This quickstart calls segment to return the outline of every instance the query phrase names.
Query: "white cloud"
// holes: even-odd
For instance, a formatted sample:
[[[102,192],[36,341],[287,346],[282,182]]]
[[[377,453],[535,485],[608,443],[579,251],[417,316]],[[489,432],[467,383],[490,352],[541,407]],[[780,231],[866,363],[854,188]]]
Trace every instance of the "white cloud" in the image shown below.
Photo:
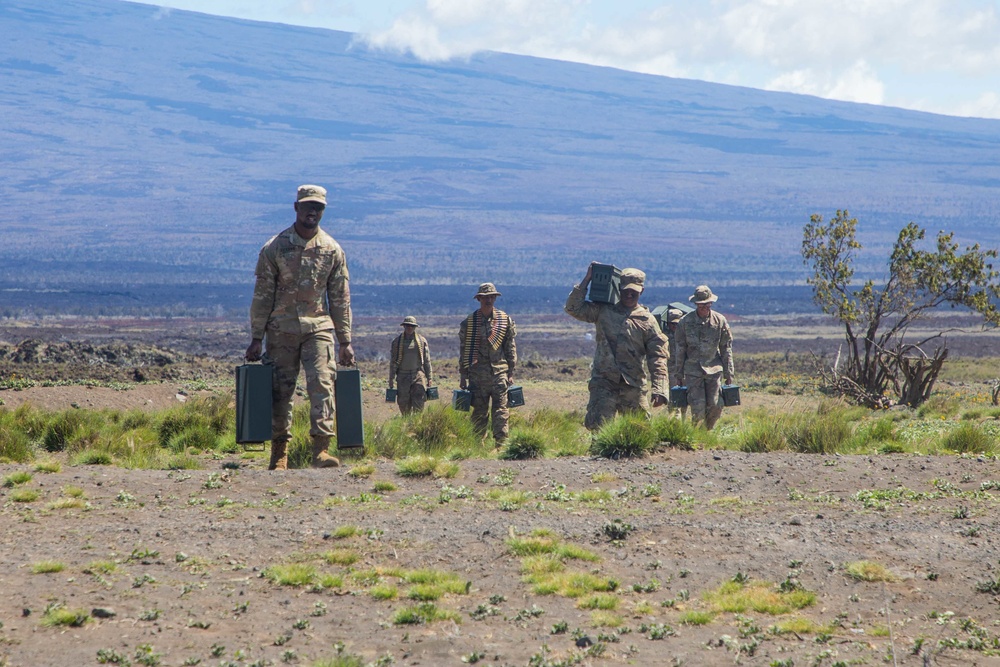
[[[932,76],[948,76],[950,81],[967,89],[958,99],[974,99],[985,90],[1000,91],[1000,4],[995,0],[843,0],[836,2],[813,0],[721,0],[694,2],[687,0],[635,0],[644,10],[625,0],[420,0],[419,6],[398,18],[389,29],[366,37],[371,46],[411,52],[422,58],[437,60],[467,56],[481,50],[494,50],[611,66],[629,70],[810,94],[851,101],[898,105]],[[990,111],[989,96],[964,105]]]

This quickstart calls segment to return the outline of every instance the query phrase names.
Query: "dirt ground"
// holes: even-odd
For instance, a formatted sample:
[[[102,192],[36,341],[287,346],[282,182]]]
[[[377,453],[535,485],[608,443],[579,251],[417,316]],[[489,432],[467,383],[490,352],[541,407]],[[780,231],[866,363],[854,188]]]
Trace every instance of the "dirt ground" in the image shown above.
[[[133,471],[103,466],[68,466],[47,474],[29,465],[0,465],[0,477],[29,471],[30,481],[0,488],[0,666],[113,665],[310,665],[344,651],[366,664],[523,666],[586,665],[1000,665],[1000,466],[996,460],[976,457],[834,456],[667,450],[644,459],[613,461],[583,457],[519,462],[460,460],[453,478],[401,476],[394,461],[378,461],[370,474],[346,457],[340,469],[267,472],[262,454],[241,454],[208,461],[201,471]],[[217,375],[208,389],[185,370],[173,379],[123,388],[63,386],[0,390],[4,411],[26,402],[48,408],[160,409],[226,385]],[[615,591],[602,598],[544,593],[525,580],[527,563],[512,552],[511,541],[539,530],[596,554],[595,561],[566,558],[566,570],[613,580]],[[815,593],[815,604],[784,614],[717,611],[709,597],[730,580]],[[534,376],[525,370],[526,407],[582,408],[587,392],[578,362],[541,360]],[[418,573],[453,576],[465,584],[435,600],[443,620],[401,624],[401,612],[429,615],[428,589],[415,583]],[[372,360],[365,392],[367,418],[388,419],[395,409],[382,401],[377,361]],[[745,393],[743,408],[795,409],[808,407],[808,399]],[[295,563],[315,568],[311,584],[292,586],[272,582],[273,567]],[[863,581],[849,575],[847,565],[864,560],[886,567],[890,581]],[[46,626],[45,611],[58,605],[87,617],[83,625]]]

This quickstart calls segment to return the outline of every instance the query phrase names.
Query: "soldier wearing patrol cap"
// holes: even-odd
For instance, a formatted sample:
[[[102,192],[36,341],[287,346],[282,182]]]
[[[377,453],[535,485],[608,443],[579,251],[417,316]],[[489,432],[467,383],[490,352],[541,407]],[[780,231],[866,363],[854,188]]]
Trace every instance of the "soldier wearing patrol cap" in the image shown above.
[[[580,284],[574,286],[565,304],[565,311],[577,320],[596,324],[596,347],[589,384],[590,397],[585,418],[585,426],[594,431],[605,421],[622,412],[640,410],[649,413],[647,397],[647,368],[651,377],[652,405],[658,407],[667,403],[668,390],[668,343],[655,318],[647,308],[638,304],[639,297],[644,289],[645,273],[637,269],[623,269],[620,279],[620,302],[615,305],[585,301],[585,295],[593,273],[593,262]]]
[[[427,388],[433,379],[428,341],[415,330],[419,327],[415,316],[405,316],[402,322],[403,332],[392,341],[390,348],[389,390],[397,387],[396,401],[402,415],[423,410],[425,404]]]
[[[344,366],[354,365],[354,353],[351,343],[352,317],[347,262],[341,246],[319,226],[326,204],[327,190],[317,185],[302,185],[297,189],[294,224],[269,240],[260,251],[255,272],[256,280],[250,315],[252,340],[244,355],[249,361],[260,359],[264,339],[266,343],[265,355],[274,365],[271,454],[268,469],[287,469],[287,446],[291,436],[293,397],[300,368],[304,366],[307,392],[310,399],[310,434],[312,441],[312,467],[337,467],[340,462],[327,451],[335,431],[334,385],[337,359]],[[339,344],[339,355],[334,356],[334,336]]]
[[[712,305],[718,298],[707,285],[699,285],[688,299],[696,305],[696,310],[685,315],[679,322],[677,332],[678,367],[681,374],[678,384],[687,384],[687,396],[693,424],[704,421],[706,429],[712,429],[722,414],[721,380],[730,385],[734,382],[734,367],[732,353],[732,335],[726,318],[712,309]]]
[[[509,417],[507,390],[513,383],[513,376],[517,360],[515,323],[508,314],[494,307],[495,301],[501,294],[492,283],[482,283],[474,297],[480,302],[480,307],[466,318],[460,326],[460,356],[459,360],[460,388],[471,391],[472,422],[476,432],[482,437],[486,436],[488,419],[492,419],[492,431],[495,445],[499,447],[506,441],[509,433],[508,421]]]

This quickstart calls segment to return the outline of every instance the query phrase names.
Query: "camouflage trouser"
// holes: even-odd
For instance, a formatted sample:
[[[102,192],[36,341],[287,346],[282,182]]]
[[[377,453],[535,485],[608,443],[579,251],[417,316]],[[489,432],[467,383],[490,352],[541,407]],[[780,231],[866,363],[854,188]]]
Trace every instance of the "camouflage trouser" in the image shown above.
[[[688,402],[691,412],[692,423],[696,425],[704,420],[706,429],[712,429],[722,414],[723,406],[721,394],[722,372],[713,374],[697,375],[686,374]]]
[[[607,420],[612,418],[618,413],[641,410],[649,416],[649,404],[644,391],[640,388],[631,386],[622,380],[616,383],[603,378],[591,378],[588,385],[590,396],[585,419],[585,427],[590,430],[596,430]]]
[[[304,335],[272,334],[268,333],[266,341],[266,355],[273,363],[272,441],[288,441],[291,436],[293,398],[301,366],[305,369],[307,393],[310,401],[310,435],[328,438],[335,436],[335,417],[334,384],[336,377],[336,362],[333,331],[329,330]]]
[[[509,417],[509,412],[507,400],[507,390],[508,386],[506,373],[495,374],[490,370],[485,373],[469,373],[469,388],[471,395],[472,420],[475,431],[481,436],[486,436],[488,419],[492,417],[492,431],[495,443],[499,445],[505,442],[509,433],[508,421]],[[489,408],[492,399],[492,409]]]
[[[426,377],[422,370],[416,371],[397,371],[396,380],[397,393],[396,402],[402,415],[423,410],[426,399]]]

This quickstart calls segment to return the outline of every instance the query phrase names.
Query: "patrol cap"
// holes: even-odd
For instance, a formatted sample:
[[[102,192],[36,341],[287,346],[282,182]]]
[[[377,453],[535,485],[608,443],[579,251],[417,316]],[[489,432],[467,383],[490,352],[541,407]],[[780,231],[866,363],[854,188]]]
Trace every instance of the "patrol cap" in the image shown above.
[[[485,296],[501,296],[501,294],[496,288],[494,284],[489,282],[480,284],[478,291],[474,298],[478,299],[479,298]]]
[[[696,287],[693,295],[688,300],[696,304],[713,303],[718,300],[718,296],[713,294],[708,285],[701,285]]]
[[[627,268],[622,270],[620,278],[620,289],[623,290],[629,289],[640,292],[644,290],[645,273],[639,269],[631,268]]]
[[[400,326],[411,326],[418,327],[417,321],[414,316],[410,315],[411,316],[405,316]]]
[[[326,196],[328,191],[321,186],[309,184],[298,186],[296,202],[317,202],[326,205],[327,201]]]
[[[669,309],[667,315],[667,323],[673,323],[679,321],[683,317],[683,313],[677,309]]]

